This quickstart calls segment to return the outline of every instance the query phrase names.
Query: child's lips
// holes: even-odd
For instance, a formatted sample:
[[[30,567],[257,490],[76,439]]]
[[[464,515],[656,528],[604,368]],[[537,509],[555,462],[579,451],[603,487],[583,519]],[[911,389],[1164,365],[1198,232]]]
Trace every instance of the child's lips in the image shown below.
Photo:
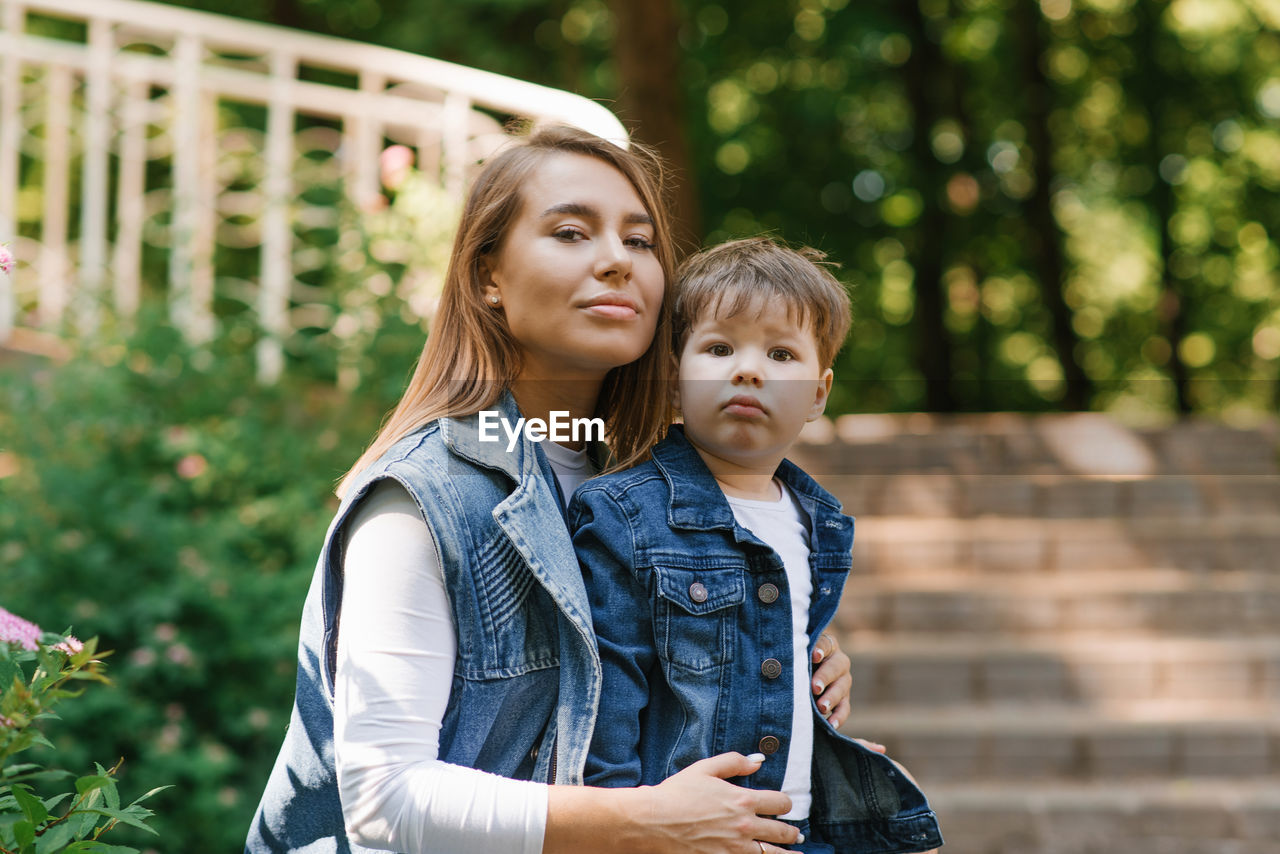
[[[759,400],[749,395],[735,395],[724,405],[723,410],[727,413],[740,417],[753,418],[763,417],[767,412]]]

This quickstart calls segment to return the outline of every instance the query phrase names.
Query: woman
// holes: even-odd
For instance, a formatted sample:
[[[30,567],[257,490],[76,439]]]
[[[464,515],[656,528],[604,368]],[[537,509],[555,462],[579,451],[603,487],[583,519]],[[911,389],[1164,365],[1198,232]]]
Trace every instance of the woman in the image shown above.
[[[303,614],[296,701],[291,725],[250,831],[246,852],[309,851],[584,852],[606,845],[618,851],[758,852],[795,841],[796,829],[768,818],[789,809],[785,795],[736,787],[722,779],[752,774],[763,758],[726,754],[697,763],[659,786],[620,791],[580,787],[581,776],[602,685],[585,590],[563,520],[563,498],[598,466],[582,443],[537,443],[526,431],[486,442],[478,412],[509,428],[559,413],[603,420],[619,465],[641,459],[669,422],[667,398],[671,247],[654,160],[572,128],[544,128],[490,161],[477,179],[464,210],[436,321],[409,387],[377,438],[342,482],[342,506],[330,527]],[[847,714],[848,658],[831,654],[814,678],[835,718]]]

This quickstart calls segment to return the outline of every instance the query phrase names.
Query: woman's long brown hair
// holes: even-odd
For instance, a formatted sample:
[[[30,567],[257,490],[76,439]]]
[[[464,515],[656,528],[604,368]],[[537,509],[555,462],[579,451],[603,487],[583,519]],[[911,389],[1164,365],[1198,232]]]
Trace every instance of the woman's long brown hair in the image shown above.
[[[604,379],[594,415],[604,420],[615,462],[611,468],[623,468],[643,460],[671,422],[668,390],[672,371],[668,350],[671,333],[670,309],[675,255],[664,201],[662,164],[655,154],[634,144],[628,149],[576,128],[555,125],[542,127],[493,158],[478,175],[463,210],[436,317],[408,387],[371,444],[344,477],[336,492],[343,497],[360,472],[380,458],[397,441],[439,417],[468,415],[492,406],[521,370],[520,348],[507,326],[504,314],[483,304],[484,258],[499,249],[508,229],[523,205],[521,190],[529,175],[547,158],[566,152],[593,157],[613,166],[629,180],[653,221],[655,250],[664,275],[664,298],[653,342],[638,360],[611,370]]]

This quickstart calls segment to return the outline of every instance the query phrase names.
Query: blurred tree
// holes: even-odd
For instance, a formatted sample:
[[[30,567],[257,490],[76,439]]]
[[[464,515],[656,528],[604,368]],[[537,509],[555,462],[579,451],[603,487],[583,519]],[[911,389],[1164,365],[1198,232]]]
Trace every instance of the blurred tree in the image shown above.
[[[915,271],[915,323],[917,360],[925,381],[925,406],[932,411],[953,411],[956,407],[952,391],[952,344],[944,322],[943,264],[953,245],[949,217],[943,207],[947,179],[945,167],[932,150],[930,130],[939,126],[947,117],[947,107],[954,102],[952,70],[938,43],[941,14],[928,17],[920,3],[897,4],[903,17],[902,24],[912,44],[910,57],[902,69],[914,124],[911,152],[913,156],[913,185],[922,200],[923,212],[911,237],[911,247]],[[933,4],[940,12],[946,4]]]
[[[833,410],[1129,407],[1169,411],[1274,408],[1280,376],[1280,306],[1274,225],[1280,218],[1280,13],[1262,0],[747,0],[730,5],[722,0],[475,0],[464,5],[428,0],[180,0],[182,4],[394,46],[572,90],[611,102],[639,138],[661,149],[679,179],[673,206],[687,240],[709,242],[760,231],[826,249],[855,290],[856,319],[849,346],[840,358]]]
[[[1033,267],[1052,318],[1053,342],[1065,381],[1064,407],[1073,410],[1086,410],[1091,392],[1089,380],[1078,363],[1079,338],[1072,325],[1073,313],[1065,298],[1064,289],[1066,282],[1062,244],[1063,236],[1052,210],[1056,145],[1049,125],[1055,94],[1043,69],[1046,53],[1043,16],[1031,3],[1016,3],[1014,7],[1014,39],[1020,48],[1020,66],[1024,91],[1027,143],[1034,159],[1033,174],[1034,188],[1027,200],[1027,217],[1031,232],[1029,250]]]
[[[679,33],[682,23],[673,0],[650,0],[641,4],[630,0],[610,0],[609,5],[617,35],[612,41],[620,85],[618,112],[631,129],[637,139],[657,149],[671,169],[671,191],[672,215],[678,243],[682,248],[697,247],[702,236],[697,186],[691,166],[685,130],[686,118],[680,81]]]

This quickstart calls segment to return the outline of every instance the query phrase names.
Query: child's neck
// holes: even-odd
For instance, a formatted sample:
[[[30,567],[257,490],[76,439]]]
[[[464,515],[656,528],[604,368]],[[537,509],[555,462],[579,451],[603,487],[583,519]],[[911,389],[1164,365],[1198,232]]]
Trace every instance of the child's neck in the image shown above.
[[[705,450],[691,441],[693,446],[725,495],[731,497],[774,502],[782,497],[781,486],[775,479],[774,475],[783,458],[781,455],[749,460],[725,458]]]

